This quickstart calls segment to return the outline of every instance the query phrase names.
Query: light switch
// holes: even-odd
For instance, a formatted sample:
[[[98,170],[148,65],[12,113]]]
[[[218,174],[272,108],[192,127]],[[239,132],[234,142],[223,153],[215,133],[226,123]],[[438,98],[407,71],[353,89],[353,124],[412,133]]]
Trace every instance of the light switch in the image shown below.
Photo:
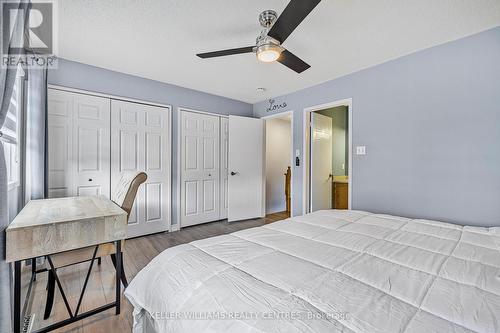
[[[366,155],[366,146],[356,146],[356,155]]]

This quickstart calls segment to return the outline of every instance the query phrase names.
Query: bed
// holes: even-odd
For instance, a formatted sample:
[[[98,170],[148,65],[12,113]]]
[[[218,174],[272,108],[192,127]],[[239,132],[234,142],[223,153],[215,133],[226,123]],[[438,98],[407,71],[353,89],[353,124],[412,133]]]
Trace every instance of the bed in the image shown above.
[[[167,249],[150,262],[131,282],[125,293],[134,308],[134,332],[367,332],[371,333],[382,332],[500,332],[500,228],[465,227],[436,221],[421,220],[357,211],[327,210],[225,235],[201,240]]]

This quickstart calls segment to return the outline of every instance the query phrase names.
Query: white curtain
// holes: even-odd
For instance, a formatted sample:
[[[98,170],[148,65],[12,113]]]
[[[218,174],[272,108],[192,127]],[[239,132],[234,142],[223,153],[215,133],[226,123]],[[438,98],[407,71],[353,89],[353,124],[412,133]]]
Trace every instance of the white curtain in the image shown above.
[[[11,305],[10,270],[9,266],[5,261],[5,230],[9,223],[8,218],[7,187],[7,172],[3,144],[0,139],[0,332],[12,332],[12,318]],[[16,78],[17,68],[7,67],[0,67],[0,129],[4,123],[9,107],[14,85]],[[10,55],[10,42],[13,38],[21,38],[24,34],[24,27],[18,26],[21,21],[17,17],[12,36],[7,35],[11,32],[3,30],[3,24],[0,24],[0,45],[2,53],[8,48]],[[4,19],[4,14],[3,10],[4,4],[8,2],[12,3],[14,1],[0,0],[0,18]],[[6,39],[9,45],[2,45]],[[21,6],[21,1],[18,1],[16,5]],[[24,12],[18,11],[18,15]]]
[[[26,177],[22,182],[27,199],[37,199],[44,198],[46,193],[46,148],[47,100],[47,67],[36,66],[25,69],[27,76],[27,83],[25,91],[27,104],[26,109],[24,141],[26,149],[24,157],[24,165]],[[0,243],[0,332],[12,332],[12,312],[11,305],[12,297],[11,278],[12,274],[9,266],[5,261],[5,230],[10,222],[8,218],[7,185],[7,173],[3,148],[3,143],[0,147],[0,224],[1,230]],[[0,129],[6,117],[16,79],[17,68],[3,67],[0,74]],[[23,21],[18,18],[13,35],[10,40],[23,38],[27,31],[25,26],[20,26],[19,22],[29,22],[28,10],[19,10],[18,15],[26,15]],[[17,2],[19,8],[28,6],[30,1],[22,0]],[[1,6],[5,2],[13,3],[11,0],[0,0]],[[24,50],[25,53],[33,55],[30,50]],[[8,32],[0,30],[0,36]],[[2,18],[3,12],[0,12]]]
[[[27,85],[26,92],[27,100],[26,123],[26,133],[25,172],[26,177],[24,184],[25,198],[30,199],[41,199],[46,197],[47,183],[46,167],[47,161],[46,145],[47,139],[47,68],[39,67],[27,69]]]

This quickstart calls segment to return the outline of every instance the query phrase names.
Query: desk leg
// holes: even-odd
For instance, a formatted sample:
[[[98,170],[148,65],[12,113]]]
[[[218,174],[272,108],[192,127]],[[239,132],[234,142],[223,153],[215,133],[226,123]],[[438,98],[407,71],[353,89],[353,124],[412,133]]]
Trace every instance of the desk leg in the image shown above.
[[[21,333],[21,261],[15,261],[14,264],[14,326],[14,333]]]
[[[116,315],[120,315],[121,305],[121,281],[122,263],[121,240],[120,240],[116,242],[116,294],[116,300],[115,298],[116,306]]]
[[[33,281],[36,281],[36,258],[34,258],[32,259],[31,260],[32,275]]]

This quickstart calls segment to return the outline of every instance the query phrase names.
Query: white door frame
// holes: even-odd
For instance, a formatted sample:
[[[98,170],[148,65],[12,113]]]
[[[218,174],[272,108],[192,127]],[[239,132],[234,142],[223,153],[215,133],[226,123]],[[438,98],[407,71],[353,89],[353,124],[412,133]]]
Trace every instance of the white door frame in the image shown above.
[[[277,118],[284,118],[287,114],[291,116],[291,147],[291,159],[290,164],[292,172],[292,176],[290,186],[291,205],[290,208],[290,217],[294,217],[294,210],[293,212],[294,204],[294,191],[293,180],[295,172],[295,164],[294,159],[295,161],[294,144],[294,110],[283,112],[262,117],[260,119],[267,120]],[[265,155],[267,158],[267,150]]]
[[[348,110],[348,141],[349,139],[348,148],[348,209],[352,209],[352,181],[353,177],[352,170],[352,160],[353,144],[352,139],[353,107],[352,98],[348,98],[327,103],[304,108],[303,117],[303,158],[303,214],[307,214],[311,209],[309,202],[310,189],[309,186],[310,158],[311,152],[308,148],[310,140],[308,133],[310,125],[310,113],[312,112],[340,106],[347,106]]]
[[[182,198],[181,197],[181,144],[182,141],[181,132],[182,123],[181,125],[181,112],[187,112],[196,113],[219,117],[228,118],[228,116],[226,115],[214,113],[183,107],[178,107],[177,110],[177,155],[176,153],[177,163],[176,186],[176,192],[178,200],[178,206],[176,210],[176,216],[177,224],[171,226],[172,231],[178,231],[182,227],[181,222],[181,211],[182,207],[181,202]]]

